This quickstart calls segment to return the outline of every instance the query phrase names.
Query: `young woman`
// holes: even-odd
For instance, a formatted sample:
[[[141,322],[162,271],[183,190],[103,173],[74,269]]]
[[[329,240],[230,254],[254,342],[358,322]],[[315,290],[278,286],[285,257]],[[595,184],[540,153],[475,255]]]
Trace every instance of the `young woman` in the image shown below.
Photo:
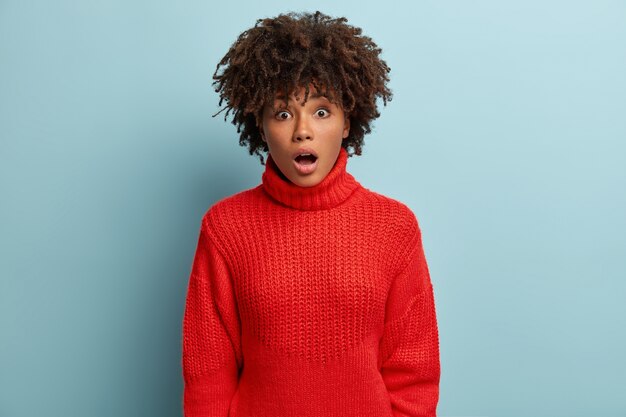
[[[305,416],[333,417],[436,416],[440,376],[439,343],[433,291],[416,216],[405,204],[365,188],[346,170],[351,148],[360,156],[364,135],[370,132],[370,122],[378,117],[377,97],[385,103],[393,97],[387,85],[389,69],[374,42],[342,18],[335,19],[318,12],[282,14],[275,18],[259,19],[254,27],[242,33],[218,65],[214,75],[216,90],[227,103],[225,119],[231,111],[243,145],[263,159],[263,152],[269,153],[260,185],[217,201],[203,216],[189,282],[183,324],[184,416],[259,417]]]

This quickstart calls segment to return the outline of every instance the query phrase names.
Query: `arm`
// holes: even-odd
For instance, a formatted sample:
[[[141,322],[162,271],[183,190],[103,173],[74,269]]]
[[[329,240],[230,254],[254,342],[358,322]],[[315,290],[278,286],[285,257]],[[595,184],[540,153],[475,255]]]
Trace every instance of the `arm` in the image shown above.
[[[440,368],[438,331],[436,317],[433,289],[421,240],[421,234],[415,222],[416,234],[411,241],[415,243],[409,254],[408,262],[396,276],[390,289],[386,309],[385,328],[380,344],[380,367],[382,376],[390,397],[394,417],[435,417],[439,394]]]
[[[230,274],[226,261],[210,236],[205,216],[203,220],[188,285],[183,323],[182,363],[184,384],[183,409],[185,417],[226,417],[238,383],[238,373],[242,363],[239,317]]]

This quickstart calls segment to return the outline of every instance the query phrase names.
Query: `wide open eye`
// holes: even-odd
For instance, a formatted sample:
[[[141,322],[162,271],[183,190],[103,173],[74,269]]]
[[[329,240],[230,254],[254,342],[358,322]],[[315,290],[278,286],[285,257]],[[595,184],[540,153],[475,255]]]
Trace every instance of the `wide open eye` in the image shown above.
[[[325,109],[318,109],[316,112],[317,116],[321,117],[322,118],[327,117],[329,115],[329,111]]]
[[[276,113],[275,116],[278,120],[285,120],[289,119],[290,115],[289,112],[283,110]]]

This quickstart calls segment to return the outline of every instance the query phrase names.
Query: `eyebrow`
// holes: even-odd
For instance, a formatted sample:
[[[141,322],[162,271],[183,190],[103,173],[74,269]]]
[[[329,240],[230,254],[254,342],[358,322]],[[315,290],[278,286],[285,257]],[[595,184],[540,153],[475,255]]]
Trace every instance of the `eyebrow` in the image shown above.
[[[313,93],[309,93],[308,99],[320,98],[322,97],[328,99],[329,99],[327,95],[317,92]],[[277,94],[275,97],[276,99],[283,100],[285,99],[285,96],[281,93],[277,93]]]

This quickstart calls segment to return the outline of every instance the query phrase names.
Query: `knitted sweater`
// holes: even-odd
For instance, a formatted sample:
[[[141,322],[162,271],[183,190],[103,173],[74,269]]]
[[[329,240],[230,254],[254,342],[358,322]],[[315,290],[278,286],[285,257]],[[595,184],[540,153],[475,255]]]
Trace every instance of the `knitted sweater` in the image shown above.
[[[440,376],[439,343],[433,291],[417,219],[407,205],[364,188],[346,169],[347,153],[343,147],[330,173],[314,187],[301,187],[287,180],[268,153],[261,185],[224,198],[210,207],[203,217],[188,285],[183,322],[182,359],[184,386],[182,405],[185,417],[365,417],[436,416]]]

